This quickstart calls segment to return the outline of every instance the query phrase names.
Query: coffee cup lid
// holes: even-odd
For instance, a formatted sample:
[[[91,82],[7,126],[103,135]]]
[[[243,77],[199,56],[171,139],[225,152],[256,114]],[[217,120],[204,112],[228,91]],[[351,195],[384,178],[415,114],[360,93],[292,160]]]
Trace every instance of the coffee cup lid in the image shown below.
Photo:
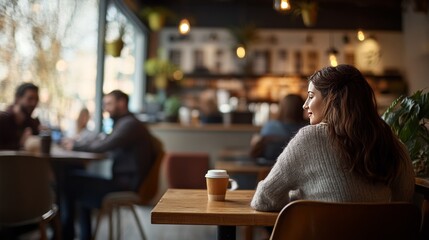
[[[205,177],[214,178],[227,178],[229,177],[226,171],[227,170],[221,170],[215,169],[217,170],[208,170],[207,175],[206,173]]]

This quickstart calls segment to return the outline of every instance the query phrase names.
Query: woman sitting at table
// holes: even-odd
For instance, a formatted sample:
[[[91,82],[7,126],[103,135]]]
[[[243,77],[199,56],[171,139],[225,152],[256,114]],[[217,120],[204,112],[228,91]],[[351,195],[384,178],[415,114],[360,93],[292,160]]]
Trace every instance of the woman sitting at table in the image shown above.
[[[78,116],[76,120],[76,132],[73,138],[74,141],[77,142],[82,145],[88,143],[89,143],[97,138],[97,134],[94,132],[88,129],[87,125],[90,119],[90,113],[88,109],[84,107],[80,111]]]
[[[327,67],[318,71],[309,78],[308,97],[303,107],[308,113],[311,125],[303,128],[298,132],[278,158],[276,163],[267,177],[259,183],[251,203],[252,208],[262,211],[279,211],[290,201],[301,199],[335,202],[372,202],[411,201],[414,190],[414,174],[410,159],[407,151],[385,122],[378,116],[374,93],[362,74],[355,67],[347,65],[340,65],[336,67]]]

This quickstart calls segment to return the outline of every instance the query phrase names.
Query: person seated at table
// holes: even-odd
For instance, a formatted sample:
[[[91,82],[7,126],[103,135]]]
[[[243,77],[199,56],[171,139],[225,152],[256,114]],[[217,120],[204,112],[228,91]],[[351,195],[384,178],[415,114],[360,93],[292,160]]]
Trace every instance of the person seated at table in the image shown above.
[[[63,231],[65,239],[74,239],[74,213],[75,203],[79,204],[80,215],[81,239],[89,239],[91,235],[91,209],[100,208],[101,203],[104,196],[111,192],[118,191],[137,191],[140,184],[148,173],[154,161],[154,151],[151,147],[151,141],[149,131],[144,124],[137,119],[128,109],[128,105],[129,99],[128,95],[118,90],[114,90],[105,96],[103,100],[103,106],[105,111],[107,111],[114,122],[112,133],[103,139],[95,140],[89,143],[79,144],[79,142],[65,143],[65,147],[77,151],[83,151],[100,153],[105,152],[109,152],[113,161],[112,170],[112,179],[108,179],[81,171],[72,172],[66,184],[66,200],[61,210],[63,223],[64,226]]]
[[[97,137],[95,133],[95,132],[92,131],[88,129],[87,125],[90,119],[90,113],[88,109],[84,107],[80,111],[76,120],[76,131],[73,137],[72,137],[79,145],[83,145],[93,140]]]
[[[31,83],[22,83],[16,90],[14,103],[8,107],[5,111],[0,112],[0,150],[18,150],[22,148],[30,135],[38,135],[41,127],[40,122],[37,118],[32,118],[31,116],[39,101],[38,91],[38,87]]]
[[[199,118],[201,123],[206,124],[222,123],[223,122],[223,118],[221,112],[219,111],[215,96],[213,91],[208,90],[202,93],[201,94],[199,104],[200,115]]]
[[[339,65],[335,67],[325,67],[309,77],[308,96],[303,108],[307,111],[311,125],[301,128],[278,158],[276,163],[266,178],[259,182],[254,196],[251,202],[251,208],[262,211],[279,211],[292,200],[302,199],[335,202],[372,202],[411,201],[414,191],[414,174],[410,158],[407,150],[377,113],[376,103],[373,91],[359,70],[349,65]]]
[[[276,117],[263,125],[259,134],[252,137],[251,144],[251,153],[252,157],[261,158],[268,162],[274,162],[283,150],[290,140],[298,131],[302,127],[306,125],[304,120],[302,107],[304,103],[302,97],[296,94],[289,94],[280,100],[279,105],[279,111]]]

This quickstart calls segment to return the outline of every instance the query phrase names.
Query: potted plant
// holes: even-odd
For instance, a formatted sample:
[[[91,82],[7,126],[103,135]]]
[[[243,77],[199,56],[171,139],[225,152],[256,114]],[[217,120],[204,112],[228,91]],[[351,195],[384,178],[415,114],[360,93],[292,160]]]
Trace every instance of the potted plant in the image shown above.
[[[408,97],[402,96],[395,100],[382,116],[382,117],[406,146],[408,150],[417,176],[429,176],[429,129],[428,131],[429,123],[429,93],[425,93],[421,90]]]
[[[125,26],[122,24],[120,24],[119,27],[119,36],[115,39],[111,41],[106,41],[105,46],[105,48],[106,54],[110,55],[114,57],[119,57],[124,46],[124,43],[122,38],[125,32]]]
[[[180,99],[176,95],[172,95],[165,100],[164,106],[165,120],[168,122],[178,122],[178,116],[179,110],[182,105]]]
[[[303,20],[304,25],[308,27],[314,26],[316,24],[318,11],[318,5],[316,1],[305,1],[301,2],[297,2],[298,8],[297,8],[295,13],[301,15]]]
[[[170,18],[174,18],[174,13],[167,8],[158,6],[153,6],[155,7],[148,7],[142,8],[144,9],[140,11],[140,17],[147,21],[149,28],[153,31],[159,31],[165,24],[166,20]]]
[[[160,102],[164,102],[165,98],[165,90],[168,83],[168,79],[174,78],[176,72],[181,70],[177,66],[171,63],[170,61],[161,59],[157,57],[153,58],[149,58],[146,62],[144,67],[147,75],[153,77],[154,77],[154,84],[158,92],[158,95],[160,99]],[[175,80],[180,80],[179,78]],[[180,75],[182,74],[177,74]]]
[[[250,43],[258,40],[258,34],[256,26],[255,26],[251,24],[241,27],[237,28],[231,28],[230,31],[235,40],[237,45],[242,45],[246,47]]]

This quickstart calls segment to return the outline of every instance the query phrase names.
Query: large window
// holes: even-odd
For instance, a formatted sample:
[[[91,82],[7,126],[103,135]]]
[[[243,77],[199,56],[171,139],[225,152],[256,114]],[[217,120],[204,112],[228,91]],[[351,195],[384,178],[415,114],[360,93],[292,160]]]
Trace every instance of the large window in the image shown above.
[[[84,107],[89,109],[90,113],[94,114],[96,107],[97,46],[99,5],[99,0],[79,0],[46,1],[40,0],[19,0],[15,1],[1,1],[0,6],[0,42],[1,46],[0,51],[0,110],[4,110],[7,106],[13,102],[13,95],[16,87],[23,82],[32,82],[40,87],[40,103],[34,114],[41,120],[42,124],[53,127],[60,127],[69,135],[73,134],[78,113]],[[103,92],[106,93],[118,88],[134,97],[135,69],[135,32],[133,27],[114,5],[110,4],[107,11],[106,40],[109,43],[119,39],[123,41],[123,46],[118,55],[113,56],[106,51]],[[94,129],[94,122],[90,121],[88,127]]]

